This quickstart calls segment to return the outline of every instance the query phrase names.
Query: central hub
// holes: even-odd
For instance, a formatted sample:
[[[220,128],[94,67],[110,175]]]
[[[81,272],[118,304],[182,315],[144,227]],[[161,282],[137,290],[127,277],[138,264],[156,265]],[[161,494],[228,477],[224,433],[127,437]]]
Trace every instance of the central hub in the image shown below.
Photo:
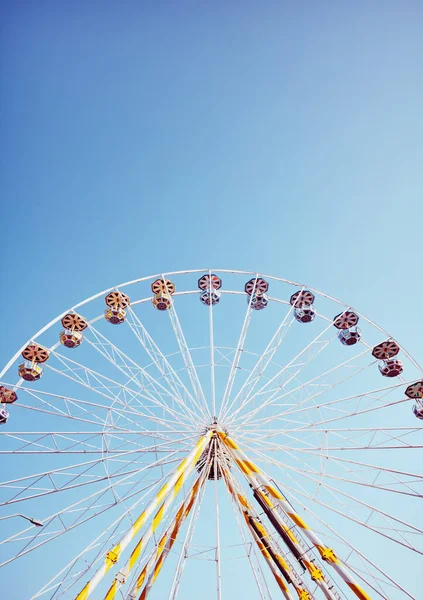
[[[220,440],[217,432],[220,428],[217,422],[217,418],[213,417],[212,422],[205,429],[204,433],[212,431],[213,433],[208,444],[201,454],[199,459],[196,464],[196,468],[199,473],[203,472],[205,469],[209,472],[207,476],[209,480],[221,479],[223,475],[222,469],[231,470],[231,457],[224,445]],[[226,430],[222,430],[226,433]]]
[[[209,431],[213,431],[217,436],[217,431],[221,431],[227,435],[228,435],[228,430],[224,427],[220,426],[218,422],[217,417],[213,417],[211,423],[205,426],[203,430],[202,435],[206,435]]]

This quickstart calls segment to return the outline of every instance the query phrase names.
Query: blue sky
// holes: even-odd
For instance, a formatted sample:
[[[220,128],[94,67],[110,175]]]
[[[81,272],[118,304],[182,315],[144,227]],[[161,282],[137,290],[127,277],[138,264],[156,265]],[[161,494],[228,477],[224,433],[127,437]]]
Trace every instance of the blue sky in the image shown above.
[[[422,252],[416,224],[421,215],[422,147],[421,6],[419,2],[379,2],[354,5],[321,3],[300,8],[289,3],[215,3],[140,3],[41,4],[2,4],[2,111],[4,118],[1,169],[3,275],[11,301],[1,323],[13,348],[1,346],[4,358],[31,332],[64,307],[98,290],[145,273],[214,264],[270,272],[312,284],[348,301],[402,336],[412,352],[419,352],[417,323],[403,301],[412,289],[414,306],[422,289],[419,274]]]
[[[214,267],[256,270],[309,284],[350,303],[393,334],[419,362],[423,363],[421,310],[423,254],[421,240],[423,157],[421,105],[423,94],[421,22],[423,10],[421,2],[294,3],[286,2],[124,2],[59,3],[1,2],[1,102],[3,143],[0,149],[0,177],[3,310],[0,314],[1,339],[0,358],[1,365],[38,329],[64,309],[108,286],[160,271]]]

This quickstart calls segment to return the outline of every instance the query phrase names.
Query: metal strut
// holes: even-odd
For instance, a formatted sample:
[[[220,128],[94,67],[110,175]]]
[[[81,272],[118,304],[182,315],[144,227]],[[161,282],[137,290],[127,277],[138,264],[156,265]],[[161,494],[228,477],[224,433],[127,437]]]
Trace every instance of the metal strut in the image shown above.
[[[119,542],[110,549],[106,554],[102,565],[75,598],[75,600],[86,600],[113,565],[117,563],[121,555],[144,524],[157,508],[161,505],[154,518],[152,523],[143,536],[137,546],[138,550],[138,556],[141,549],[141,545],[145,545],[154,532],[173,500],[192,471],[196,462],[213,434],[209,430],[197,443],[195,447],[188,456],[179,465],[169,480],[159,491],[154,498]],[[114,598],[118,589],[125,581],[127,576],[126,569],[130,570],[135,562],[135,557],[131,558],[119,574],[119,579],[115,579],[106,596],[107,600]]]
[[[188,516],[192,508],[200,490],[205,481],[205,474],[200,474],[183,502],[180,506],[173,520],[162,535],[157,545],[126,597],[127,600],[135,600],[139,592],[145,581],[145,586],[140,595],[138,600],[144,600],[147,596],[160,571],[162,566],[174,543],[181,527],[183,523]]]
[[[260,494],[253,489],[253,493],[254,497],[273,526],[282,539],[305,572],[306,566],[304,562],[304,550],[299,550],[297,545],[291,538],[289,534],[285,528],[281,526],[281,525],[274,513],[261,496]]]
[[[281,508],[292,523],[298,527],[318,551],[322,559],[332,567],[360,600],[371,600],[370,596],[365,592],[350,573],[339,557],[335,554],[334,550],[327,546],[309,527],[272,483],[268,475],[250,460],[233,439],[221,430],[218,435],[230,453],[235,462],[255,491],[271,509],[275,507],[274,503]],[[312,578],[325,594],[326,598],[333,600],[337,597],[329,587],[321,570],[303,553],[303,561]],[[297,540],[275,510],[273,514],[278,521],[288,534],[292,541],[298,544],[298,550],[302,549]]]
[[[238,483],[226,469],[224,472],[225,482],[232,497],[241,514],[242,514],[253,538],[276,580],[283,594],[286,599],[292,599],[289,589],[287,584],[292,584],[300,600],[313,600],[313,597],[308,590],[301,577],[291,566],[286,558],[282,556],[279,548],[274,539],[267,530],[254,509],[249,503]]]

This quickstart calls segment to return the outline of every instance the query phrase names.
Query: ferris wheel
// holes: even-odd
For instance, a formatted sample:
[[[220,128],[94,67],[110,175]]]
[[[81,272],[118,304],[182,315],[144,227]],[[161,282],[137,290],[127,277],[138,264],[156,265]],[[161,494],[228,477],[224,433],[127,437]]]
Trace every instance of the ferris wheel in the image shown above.
[[[246,598],[399,600],[418,599],[423,561],[423,527],[421,522],[423,423],[423,370],[396,340],[354,308],[308,286],[261,273],[212,269],[156,274],[109,288],[63,312],[27,341],[0,373],[0,452],[3,456],[0,502],[0,558],[3,590],[13,599],[99,599],[152,600]]]

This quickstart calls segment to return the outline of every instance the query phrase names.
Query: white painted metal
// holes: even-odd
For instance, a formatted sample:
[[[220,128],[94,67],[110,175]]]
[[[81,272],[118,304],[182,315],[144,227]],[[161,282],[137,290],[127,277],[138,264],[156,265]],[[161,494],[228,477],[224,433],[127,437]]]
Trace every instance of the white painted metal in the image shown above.
[[[8,461],[18,456],[48,460],[55,455],[56,463],[16,477],[3,477],[1,505],[16,504],[31,515],[31,507],[44,498],[53,499],[58,509],[39,516],[46,526],[35,534],[32,526],[0,540],[0,546],[6,551],[2,565],[7,565],[24,556],[45,552],[56,539],[66,540],[66,534],[121,505],[123,513],[102,535],[96,537],[33,597],[67,598],[95,565],[103,544],[115,539],[122,521],[164,481],[170,469],[185,455],[214,415],[257,459],[283,477],[295,505],[316,508],[316,518],[327,531],[336,532],[318,512],[322,508],[406,552],[422,556],[423,529],[407,514],[384,506],[383,497],[397,498],[399,503],[423,497],[423,475],[407,463],[406,454],[416,461],[416,452],[422,449],[421,426],[416,426],[403,388],[417,379],[423,370],[402,348],[401,354],[415,370],[415,376],[407,382],[402,378],[381,387],[355,389],[362,377],[371,378],[376,363],[370,356],[372,345],[363,337],[359,351],[349,356],[346,351],[334,366],[325,366],[325,356],[337,342],[332,325],[333,316],[320,313],[319,298],[335,304],[338,313],[351,307],[308,286],[315,295],[318,327],[306,344],[289,359],[281,358],[296,325],[289,302],[290,289],[284,297],[269,296],[269,301],[282,311],[262,354],[255,354],[254,365],[246,368],[242,358],[249,353],[247,334],[255,316],[249,302],[239,336],[233,347],[220,347],[215,322],[216,310],[222,311],[229,296],[245,301],[243,289],[223,289],[219,307],[209,306],[204,315],[208,322],[208,360],[195,360],[204,346],[193,346],[175,309],[184,298],[199,294],[197,289],[191,289],[193,276],[201,273],[234,275],[242,279],[262,277],[274,284],[306,288],[302,284],[255,272],[206,269],[159,274],[134,280],[96,294],[60,314],[28,341],[35,341],[50,333],[65,313],[94,306],[84,338],[82,357],[90,352],[102,362],[102,369],[78,358],[78,351],[62,351],[58,342],[48,344],[51,354],[41,383],[4,383],[18,390],[18,400],[11,408],[11,419],[0,433],[0,454]],[[156,317],[148,296],[139,293],[139,287],[158,278],[186,277],[191,283],[175,292],[169,313],[171,329],[180,351],[171,353],[154,341],[138,311],[150,311],[150,318]],[[388,598],[391,585],[399,599],[412,596],[404,584],[376,564],[376,560],[337,533],[356,561],[347,561],[350,568],[378,596]],[[140,354],[134,356],[115,341],[113,327],[102,333],[103,312],[98,313],[97,300],[115,289],[132,295],[125,325],[119,326],[137,341]],[[215,489],[216,544],[214,548],[217,598],[222,598],[220,543],[218,482],[212,482]],[[250,563],[262,599],[271,595],[259,562]],[[21,411],[35,418],[35,431],[12,430]],[[176,599],[185,558],[181,559],[168,598]],[[2,370],[0,379],[14,380],[10,373],[27,341]],[[362,326],[380,332],[380,340],[390,335],[353,308],[360,317]],[[411,424],[389,421],[389,411],[406,410]],[[207,369],[210,386],[210,398],[203,392],[202,377]],[[45,430],[39,424],[41,418],[57,423],[57,430]],[[186,533],[190,541],[198,514],[197,510]],[[217,389],[222,372],[227,377],[223,394]],[[69,515],[75,515],[74,524],[68,524]],[[233,394],[235,379],[240,390]],[[389,453],[397,459],[389,464]],[[57,389],[49,381],[60,382]]]

